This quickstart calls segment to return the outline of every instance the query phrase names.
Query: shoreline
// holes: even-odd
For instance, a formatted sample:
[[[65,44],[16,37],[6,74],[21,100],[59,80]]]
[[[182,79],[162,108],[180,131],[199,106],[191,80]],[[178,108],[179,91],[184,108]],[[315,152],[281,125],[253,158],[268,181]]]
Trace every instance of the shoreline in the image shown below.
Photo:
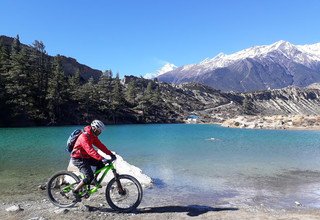
[[[205,124],[215,124],[219,125],[223,127],[234,128],[255,129],[278,130],[299,130],[304,131],[302,130],[315,131],[320,131],[320,116],[312,116],[298,115],[286,116],[282,115],[266,116],[257,116],[242,115],[222,120],[218,122],[210,123],[202,123]]]
[[[220,219],[224,220],[245,219],[280,219],[284,220],[299,219],[314,220],[320,218],[320,212],[319,205],[308,204],[306,200],[299,196],[295,197],[288,197],[284,194],[282,195],[274,194],[274,196],[270,201],[268,190],[276,188],[280,193],[285,189],[290,191],[296,191],[296,186],[304,182],[312,185],[312,188],[308,189],[304,187],[304,195],[308,193],[316,193],[314,183],[318,184],[318,180],[319,172],[311,171],[292,171],[288,173],[281,173],[274,178],[255,178],[251,185],[239,185],[237,188],[245,190],[244,194],[235,194],[231,197],[224,193],[214,190],[218,197],[213,197],[209,200],[206,200],[200,195],[199,199],[191,201],[186,194],[171,194],[161,193],[164,189],[160,187],[144,189],[144,194],[142,202],[135,213],[119,213],[112,210],[108,205],[105,199],[105,186],[96,194],[92,195],[89,199],[85,199],[74,207],[70,208],[59,208],[53,205],[48,199],[45,190],[38,189],[25,195],[12,194],[11,197],[1,197],[0,202],[0,219],[43,219],[106,219],[106,218],[119,220],[134,219],[188,219],[192,218],[197,219]],[[268,182],[268,188],[258,189],[254,194],[250,188],[251,186],[262,185]],[[18,205],[20,210],[12,212],[7,211],[7,209]],[[284,187],[279,190],[279,186]],[[194,197],[194,193],[189,195]],[[313,199],[309,202],[315,202]]]
[[[185,219],[221,219],[225,220],[242,219],[264,219],[268,220],[275,219],[294,219],[315,220],[320,218],[320,210],[316,208],[310,208],[299,206],[289,209],[274,209],[265,207],[258,204],[254,206],[236,206],[228,204],[218,203],[214,203],[211,205],[182,205],[175,201],[170,201],[170,203],[165,203],[161,202],[157,204],[151,204],[145,199],[135,212],[131,213],[119,213],[112,210],[107,204],[102,194],[99,194],[98,197],[90,198],[79,203],[75,207],[69,208],[60,208],[56,207],[48,201],[46,197],[42,196],[40,200],[24,200],[18,203],[5,203],[1,202],[0,207],[0,219],[6,219],[10,220],[17,219],[71,219],[112,219],[116,220],[137,219]],[[15,205],[19,205],[20,210],[14,211],[9,211],[5,210]]]
[[[138,123],[134,124],[128,123],[112,124],[108,124],[108,126],[127,125],[136,125],[169,124],[214,124],[229,128],[235,128],[256,129],[279,130],[301,130],[320,131],[320,115],[237,115],[232,117],[215,116],[214,118],[202,120],[200,119],[197,121],[191,121],[186,120],[178,121],[174,123]],[[77,126],[84,126],[82,125],[56,125],[52,126],[29,126],[7,127],[0,127],[1,128],[27,128],[42,127],[46,128],[51,127]]]

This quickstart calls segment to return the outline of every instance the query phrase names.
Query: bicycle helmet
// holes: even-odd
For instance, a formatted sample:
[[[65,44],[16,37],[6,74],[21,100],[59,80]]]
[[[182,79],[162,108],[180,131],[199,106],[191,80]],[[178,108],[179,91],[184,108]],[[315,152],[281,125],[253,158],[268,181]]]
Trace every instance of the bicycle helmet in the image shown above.
[[[91,127],[96,129],[100,131],[101,133],[103,129],[104,131],[105,126],[104,123],[99,120],[93,120],[91,124]]]

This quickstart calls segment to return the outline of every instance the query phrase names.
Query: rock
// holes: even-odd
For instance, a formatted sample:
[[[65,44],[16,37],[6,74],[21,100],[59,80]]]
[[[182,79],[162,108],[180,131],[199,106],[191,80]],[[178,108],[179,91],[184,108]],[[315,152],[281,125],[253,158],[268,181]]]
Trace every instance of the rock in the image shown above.
[[[19,206],[21,205],[15,205],[13,206],[12,206],[6,209],[7,212],[16,212],[23,211],[23,209]]]
[[[54,213],[59,214],[65,214],[69,212],[69,209],[57,209],[59,210],[55,210]]]
[[[86,212],[90,212],[94,211],[94,207],[89,206],[85,205],[80,205],[79,208],[81,211]]]
[[[29,220],[47,220],[43,217],[32,217],[34,218],[30,218]]]
[[[296,201],[295,200],[295,205],[298,206],[302,206],[302,204],[300,202]]]
[[[38,186],[39,189],[44,190],[46,189],[46,184],[42,184]]]
[[[114,163],[118,172],[118,173],[131,175],[137,179],[141,184],[142,186],[147,188],[152,186],[152,179],[148,176],[144,174],[143,174],[141,169],[135,166],[130,164],[126,161],[119,155],[114,152],[113,152],[117,157],[117,159]],[[70,160],[67,170],[73,172],[77,175],[81,175],[77,167],[73,165],[72,161]],[[114,177],[112,172],[109,172],[105,177],[102,184],[106,184]],[[98,151],[99,154],[106,158],[110,158],[109,157],[101,151],[99,149]],[[99,174],[100,178],[101,174]]]

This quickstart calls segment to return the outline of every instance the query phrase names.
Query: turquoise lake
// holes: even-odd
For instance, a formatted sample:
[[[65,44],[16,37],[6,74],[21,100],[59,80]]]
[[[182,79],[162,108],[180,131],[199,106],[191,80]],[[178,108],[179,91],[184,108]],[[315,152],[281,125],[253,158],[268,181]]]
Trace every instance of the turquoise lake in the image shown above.
[[[320,131],[256,130],[250,130],[225,128],[215,125],[162,124],[160,125],[117,125],[107,126],[106,130],[100,136],[101,141],[131,164],[141,168],[143,172],[154,179],[155,185],[152,189],[146,190],[144,202],[151,202],[167,203],[173,200],[180,204],[196,204],[207,205],[220,204],[243,205],[262,204],[273,207],[290,208],[296,200],[308,207],[320,207]],[[29,196],[37,193],[37,186],[46,181],[54,172],[65,169],[69,161],[69,155],[65,150],[66,141],[70,133],[81,126],[67,126],[64,127],[6,128],[0,128],[0,194],[2,198],[13,198],[24,195]]]

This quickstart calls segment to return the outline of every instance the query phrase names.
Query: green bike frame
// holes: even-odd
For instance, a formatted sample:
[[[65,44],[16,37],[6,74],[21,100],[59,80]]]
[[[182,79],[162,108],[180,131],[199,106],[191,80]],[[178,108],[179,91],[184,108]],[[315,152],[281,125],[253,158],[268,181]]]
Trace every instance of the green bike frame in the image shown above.
[[[85,189],[84,191],[79,193],[81,197],[85,195],[90,196],[96,192],[98,191],[98,189],[102,187],[101,184],[103,180],[109,171],[112,170],[117,183],[118,189],[121,194],[125,193],[124,192],[124,191],[119,180],[118,179],[118,175],[114,166],[112,162],[111,163],[96,171],[95,170],[94,177],[96,179],[96,183],[94,187],[90,189],[90,185],[87,185],[83,188]],[[63,189],[64,192],[68,192],[73,188],[76,183],[69,185]],[[97,178],[100,173],[103,173],[101,177],[100,177],[98,181]],[[81,175],[81,179],[85,178],[85,177],[82,173]]]

